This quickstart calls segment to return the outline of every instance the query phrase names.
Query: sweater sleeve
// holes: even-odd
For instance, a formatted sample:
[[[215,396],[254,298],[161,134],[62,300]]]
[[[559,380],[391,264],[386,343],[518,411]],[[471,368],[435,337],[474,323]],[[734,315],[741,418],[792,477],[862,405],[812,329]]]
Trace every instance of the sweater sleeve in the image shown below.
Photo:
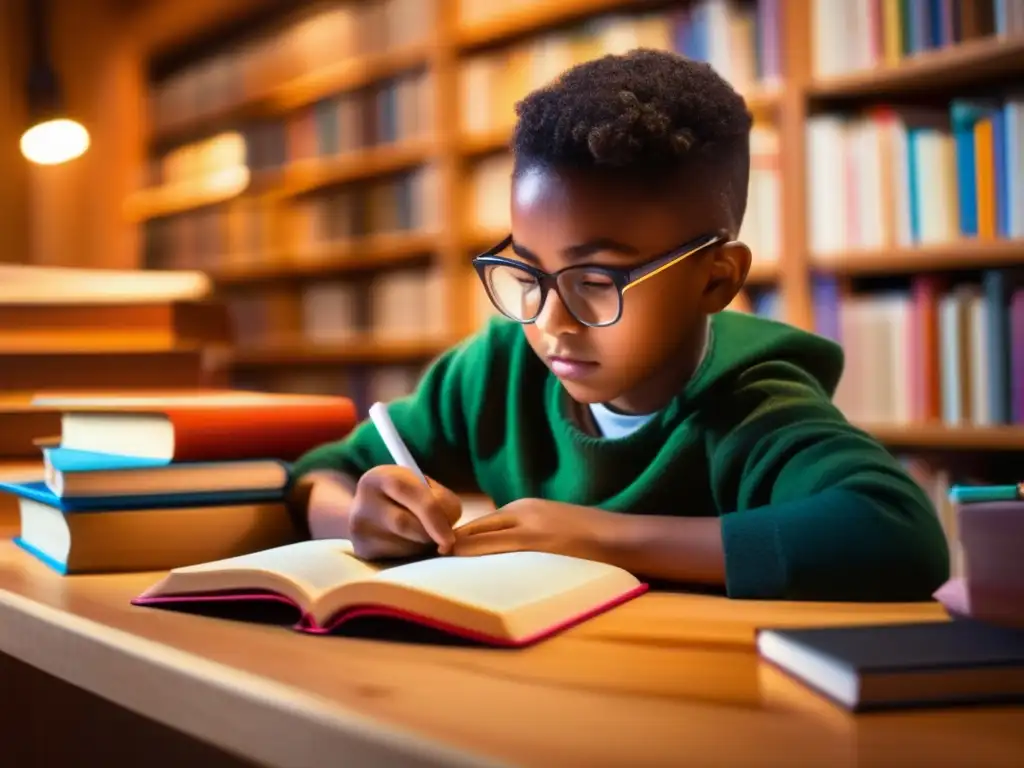
[[[478,369],[488,354],[489,340],[481,334],[446,352],[430,365],[412,394],[389,403],[388,412],[396,428],[423,472],[446,487],[458,490],[474,487],[465,405]],[[371,420],[363,420],[346,438],[317,447],[298,459],[292,470],[293,481],[314,470],[331,469],[358,479],[363,473],[376,466],[395,463]]]
[[[711,433],[709,448],[712,487],[721,516],[728,595],[738,598],[886,601],[927,599],[949,577],[949,553],[945,535],[927,496],[887,450],[868,434],[848,423],[817,381],[800,368],[783,361],[756,365],[742,375],[731,395],[725,419]]]

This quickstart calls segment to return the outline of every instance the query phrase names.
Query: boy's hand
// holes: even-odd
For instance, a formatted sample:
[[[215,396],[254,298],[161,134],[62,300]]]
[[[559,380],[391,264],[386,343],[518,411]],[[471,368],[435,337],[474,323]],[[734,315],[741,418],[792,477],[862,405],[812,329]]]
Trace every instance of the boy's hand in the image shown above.
[[[365,472],[358,481],[349,516],[349,537],[357,557],[368,559],[408,557],[425,553],[435,547],[440,554],[448,554],[454,542],[452,527],[461,515],[461,502],[453,492],[431,480],[429,489],[409,469],[392,465],[382,465]]]
[[[494,512],[461,526],[455,533],[456,539],[454,549],[456,555],[471,556],[516,551],[540,551],[595,560],[606,560],[614,544],[624,516],[594,508],[535,499],[521,499],[506,505]]]

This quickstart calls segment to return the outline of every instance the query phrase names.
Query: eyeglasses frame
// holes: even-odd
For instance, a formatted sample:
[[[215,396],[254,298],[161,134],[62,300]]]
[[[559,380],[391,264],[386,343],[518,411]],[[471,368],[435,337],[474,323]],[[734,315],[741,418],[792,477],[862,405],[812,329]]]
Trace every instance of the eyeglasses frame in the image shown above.
[[[551,273],[519,260],[497,255],[512,245],[513,237],[510,233],[496,245],[472,259],[472,264],[492,303],[503,315],[518,323],[526,325],[535,323],[542,312],[550,290],[555,290],[562,304],[577,322],[588,327],[606,327],[616,324],[622,317],[624,292],[668,269],[683,260],[712,246],[728,242],[728,232],[722,231],[703,235],[656,256],[644,263],[632,268],[590,264],[573,264]],[[558,287],[558,279],[563,273],[583,270],[600,273],[608,277],[615,286],[619,295],[618,310],[615,318],[608,322],[597,324],[585,322],[577,316],[565,301]],[[522,320],[506,313],[495,299],[486,277],[486,269],[493,266],[508,266],[519,269],[533,276],[537,280],[542,293],[536,316],[530,320]]]

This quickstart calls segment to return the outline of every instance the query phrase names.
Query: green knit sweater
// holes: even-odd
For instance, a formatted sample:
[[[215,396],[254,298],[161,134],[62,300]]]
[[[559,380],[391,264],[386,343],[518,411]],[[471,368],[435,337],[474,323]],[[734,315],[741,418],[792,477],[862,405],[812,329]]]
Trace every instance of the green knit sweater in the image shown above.
[[[496,318],[483,331],[441,356],[426,373],[415,393],[390,405],[391,418],[424,472],[449,488],[478,488],[499,506],[523,497],[543,498],[624,513],[720,517],[724,544],[727,592],[731,597],[836,600],[925,600],[948,576],[949,554],[944,534],[928,499],[891,454],[870,436],[850,424],[830,400],[843,368],[842,349],[832,342],[780,323],[728,311],[712,317],[709,347],[699,370],[672,401],[647,424],[624,439],[604,439],[588,435],[572,421],[564,389],[531,350],[519,325]],[[293,477],[327,467],[357,477],[369,468],[393,461],[371,422],[362,423],[344,440],[315,449],[296,462]]]

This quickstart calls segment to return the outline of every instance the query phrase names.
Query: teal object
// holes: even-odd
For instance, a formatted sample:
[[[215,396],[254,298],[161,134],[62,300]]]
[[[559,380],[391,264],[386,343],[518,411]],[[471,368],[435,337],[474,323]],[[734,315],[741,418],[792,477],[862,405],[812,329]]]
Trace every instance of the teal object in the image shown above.
[[[950,490],[949,496],[951,501],[962,504],[1001,501],[1011,501],[1024,499],[1024,483],[1015,485],[983,486],[953,486]]]

